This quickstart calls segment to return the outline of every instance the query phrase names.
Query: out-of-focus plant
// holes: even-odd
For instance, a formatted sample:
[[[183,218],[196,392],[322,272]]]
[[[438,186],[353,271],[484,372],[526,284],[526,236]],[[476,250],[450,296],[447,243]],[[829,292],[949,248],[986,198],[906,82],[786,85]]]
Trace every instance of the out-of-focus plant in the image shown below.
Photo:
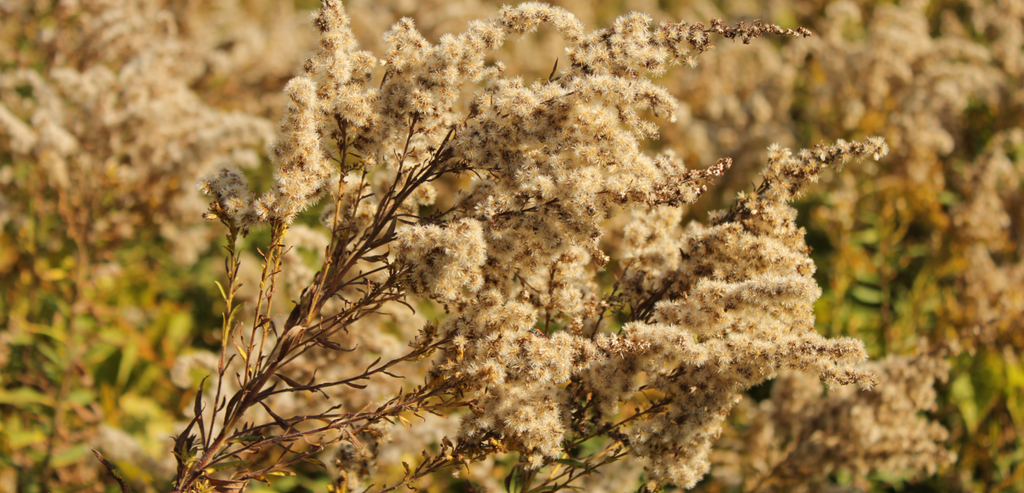
[[[209,312],[212,298],[195,276],[205,268],[195,260],[209,250],[213,237],[199,216],[206,205],[191,187],[197,176],[226,163],[252,167],[260,162],[258,151],[272,135],[272,123],[259,116],[212,107],[203,94],[225,107],[251,105],[230,103],[216,87],[220,84],[263,92],[283,86],[271,65],[249,66],[259,54],[245,52],[259,41],[240,37],[247,16],[235,16],[234,31],[195,29],[205,17],[196,12],[178,12],[172,2],[40,2],[3,2],[0,9],[0,286],[0,476],[0,491],[102,490],[101,472],[88,447],[103,448],[110,459],[125,465],[127,475],[157,486],[173,473],[173,460],[167,459],[165,437],[173,433],[183,391],[169,384],[168,374],[178,358],[191,353],[197,324],[204,320],[191,314]]]

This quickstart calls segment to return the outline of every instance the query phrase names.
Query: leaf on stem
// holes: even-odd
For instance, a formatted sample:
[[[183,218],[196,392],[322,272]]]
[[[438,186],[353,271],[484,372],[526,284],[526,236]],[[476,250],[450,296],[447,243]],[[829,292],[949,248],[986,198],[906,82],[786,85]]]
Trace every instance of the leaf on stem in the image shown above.
[[[112,475],[119,485],[122,493],[131,493],[131,489],[127,482],[126,478],[116,466],[104,458],[101,453],[94,449],[92,451],[96,457],[104,466],[108,471]]]
[[[202,417],[202,396],[205,383],[209,376],[204,377],[199,386],[196,396],[193,408],[195,422],[199,425],[202,442],[204,447],[208,444],[206,436],[205,427]]]

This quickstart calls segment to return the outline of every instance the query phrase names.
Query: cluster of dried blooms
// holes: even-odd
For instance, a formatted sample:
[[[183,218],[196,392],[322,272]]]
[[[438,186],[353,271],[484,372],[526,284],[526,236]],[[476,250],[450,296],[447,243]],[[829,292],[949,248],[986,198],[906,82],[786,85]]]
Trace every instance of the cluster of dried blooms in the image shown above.
[[[832,476],[838,473],[849,474],[854,488],[865,490],[871,488],[867,478],[874,474],[887,474],[904,479],[936,474],[938,466],[954,462],[957,457],[942,445],[949,435],[944,427],[921,416],[919,411],[934,411],[936,407],[935,381],[946,379],[950,366],[936,355],[925,353],[913,358],[891,356],[882,361],[865,364],[860,367],[877,375],[878,384],[872,392],[860,392],[848,386],[824,394],[821,383],[801,372],[784,372],[774,381],[769,398],[747,411],[751,419],[745,430],[728,437],[716,453],[714,475],[744,491],[826,491],[833,486]]]
[[[692,121],[680,131],[705,137],[697,157],[755,152],[768,142],[794,142],[802,131],[814,136],[882,134],[895,152],[884,168],[869,162],[855,165],[854,172],[825,177],[831,182],[828,205],[815,211],[815,226],[829,236],[837,265],[831,287],[837,300],[828,304],[837,310],[826,317],[836,330],[856,330],[857,318],[849,315],[850,306],[842,301],[859,282],[847,266],[860,264],[877,249],[885,252],[885,265],[869,265],[874,282],[884,292],[881,312],[890,339],[879,343],[894,352],[913,350],[919,335],[968,338],[969,325],[980,323],[956,320],[952,330],[942,332],[921,313],[898,314],[899,295],[894,285],[906,267],[899,257],[909,249],[898,245],[914,244],[914,250],[930,252],[937,265],[925,275],[948,279],[939,263],[959,262],[975,236],[964,226],[977,224],[1008,241],[977,243],[1005,261],[985,271],[1000,278],[1009,273],[1014,254],[1007,255],[1019,242],[1019,230],[1012,221],[1020,171],[1018,143],[1021,93],[1019,81],[1024,51],[1020,34],[1024,12],[1013,2],[971,3],[936,6],[920,0],[875,6],[868,2],[833,2],[809,26],[822,36],[775,50],[757,44],[751,48],[764,50],[756,63],[748,63],[749,51],[725,45],[697,71],[684,73],[671,86],[691,109]],[[984,197],[989,204],[987,212],[964,217],[966,203]],[[915,238],[913,229],[919,226],[938,235],[950,244],[938,245],[925,234]],[[927,283],[920,282],[909,299],[927,297]],[[975,189],[986,182],[999,184],[995,193]],[[798,4],[795,12],[809,16],[811,6]],[[997,166],[986,165],[994,157],[1008,164]],[[958,279],[961,288],[975,284],[974,280]],[[879,242],[860,236],[869,232],[882,238]],[[983,169],[999,175],[982,181]],[[959,318],[959,314],[943,313],[943,317]],[[880,218],[874,223],[857,216]],[[732,15],[762,15],[743,11]],[[993,297],[1007,292],[995,289]]]
[[[61,23],[73,18],[75,29],[59,32],[31,19],[44,2],[3,4],[5,33],[27,33],[50,58],[45,70],[29,68],[6,46],[0,81],[0,150],[19,162],[39,163],[36,198],[57,192],[74,242],[106,246],[154,226],[186,262],[209,248],[209,230],[197,226],[201,204],[185,185],[206,173],[198,188],[212,201],[204,217],[227,225],[229,253],[220,353],[183,352],[167,371],[176,387],[189,388],[197,372],[214,373],[187,408],[174,445],[176,485],[182,491],[231,490],[294,468],[316,455],[335,466],[334,487],[344,491],[442,483],[433,472],[454,470],[476,484],[500,491],[492,471],[503,470],[509,491],[581,487],[614,491],[669,484],[692,488],[712,467],[729,487],[784,490],[823,487],[840,471],[864,488],[865,474],[933,473],[956,458],[941,445],[947,433],[921,415],[935,406],[933,383],[947,371],[937,358],[895,359],[864,368],[865,346],[853,338],[826,339],[814,332],[814,304],[822,294],[792,201],[821,176],[835,191],[814,216],[836,246],[838,263],[860,255],[850,237],[865,228],[860,211],[882,209],[880,258],[899,266],[894,246],[920,218],[954,240],[949,265],[962,265],[963,308],[930,308],[916,283],[907,309],[896,303],[898,268],[878,265],[883,352],[909,351],[919,335],[958,335],[969,348],[1003,346],[1007,361],[1018,358],[1021,272],[1016,231],[1022,154],[1019,124],[999,122],[1000,132],[955,175],[948,161],[968,141],[959,119],[976,102],[1020,108],[1021,9],[1008,2],[968,6],[968,21],[944,10],[935,36],[923,2],[875,6],[836,1],[817,17],[807,1],[789,6],[822,35],[776,46],[750,39],[769,34],[806,37],[810,33],[762,23],[659,23],[632,13],[591,34],[565,9],[532,3],[502,9],[493,20],[470,21],[494,11],[486,2],[440,2],[378,36],[407,3],[352,1],[360,21],[352,24],[338,1],[327,1],[313,18],[320,44],[303,65],[295,55],[305,47],[287,8],[252,7],[231,23],[215,11],[240,11],[227,0],[209,8],[160,2],[62,2],[51,8]],[[740,467],[715,461],[716,445],[744,391],[785,371],[760,407],[739,406],[753,418],[744,446],[729,448]],[[855,267],[831,271],[824,302],[831,333],[873,337],[842,302],[857,285]],[[0,160],[0,224],[23,231],[21,177]],[[266,119],[284,109],[278,136],[269,149],[274,184],[263,194],[249,187],[260,157],[251,148],[273,139]],[[768,164],[757,187],[705,221],[690,221],[720,204],[708,199],[743,189],[768,146]],[[654,13],[658,19],[764,16],[699,4],[688,10]],[[793,153],[781,147],[807,141],[807,136],[860,139]],[[257,257],[238,244],[252,230],[270,231]],[[659,137],[686,145],[652,156],[646,149]],[[565,46],[562,67],[535,67],[537,52],[554,59]],[[939,205],[950,185],[966,199],[948,210]],[[588,23],[603,14],[569,1]],[[107,429],[102,443],[137,445]],[[700,56],[718,36],[728,39],[713,56]],[[674,65],[694,66],[703,66],[656,81]],[[888,152],[893,147],[886,176],[873,162]],[[294,64],[303,74],[276,93]],[[306,209],[326,201],[316,226]],[[855,173],[827,172],[849,162]],[[974,32],[993,37],[991,42],[970,41]],[[381,56],[357,49],[357,37]],[[823,396],[818,379],[838,390]],[[928,316],[951,322],[937,329]]]
[[[693,487],[709,468],[708,454],[739,394],[787,369],[808,370],[831,385],[874,385],[874,376],[853,366],[867,357],[859,340],[823,338],[815,332],[812,305],[820,293],[791,201],[827,167],[866,155],[878,159],[889,151],[882,139],[823,146],[797,154],[772,146],[760,187],[703,225],[680,226],[679,206],[692,203],[732,164],[728,158],[705,170],[690,170],[672,153],[651,157],[640,144],[659,135],[650,115],[674,119],[676,99],[642,74],[664,72],[670,62],[694,65],[714,34],[746,41],[764,34],[809,35],[757,22],[735,27],[665,22],[651,30],[649,18],[638,13],[618,18],[611,28],[588,33],[568,11],[535,3],[503,8],[496,19],[472,22],[467,32],[431,44],[405,19],[386,33],[381,82],[373,79],[377,58],[358,49],[342,4],[328,0],[312,21],[321,34],[319,49],[285,90],[291,98],[270,156],[275,163],[274,188],[256,198],[237,171],[224,170],[199,184],[214,200],[206,217],[222,220],[229,229],[229,252],[239,234],[264,225],[272,230],[253,326],[240,333],[225,316],[224,340],[234,342],[245,367],[233,396],[221,398],[229,351],[225,343],[212,416],[199,413],[177,441],[178,487],[186,490],[211,482],[242,484],[405,413],[467,411],[456,436],[443,438],[441,452],[406,470],[401,485],[446,466],[466,466],[496,453],[519,452],[527,482],[558,489],[569,485],[589,468],[630,454],[646,459],[649,482]],[[331,339],[387,304],[400,303],[407,289],[443,304],[445,320],[425,326],[409,354],[344,379],[319,384],[286,378],[287,387],[267,389],[270,378],[312,347],[331,348]],[[372,378],[398,362],[436,351],[426,382],[370,411],[335,412],[283,418],[263,401],[280,392],[319,391]],[[269,312],[288,227],[305,208],[327,194],[332,197],[320,219],[331,234],[322,265],[280,327]],[[533,31],[547,22],[567,41],[568,67],[530,85],[484,58],[510,35]],[[281,444],[285,438],[261,438],[254,444],[231,448],[238,437],[266,433],[276,425],[285,436],[317,437],[310,451],[284,448],[282,458],[262,469],[242,471],[229,480],[211,478],[203,471],[226,458]],[[603,294],[596,278],[610,260],[600,247],[604,221],[623,209],[648,231],[629,230],[624,273],[613,293]],[[610,438],[604,450],[543,481],[536,471],[597,436]],[[433,182],[473,174],[445,208],[437,207]],[[621,420],[618,409],[642,393],[658,395]],[[464,114],[458,104],[466,82],[479,83]],[[248,421],[248,410],[260,404],[275,422]],[[232,256],[226,300],[231,311],[237,262]],[[312,417],[328,420],[326,427],[294,428]],[[608,318],[625,322],[620,331],[608,331]]]
[[[206,103],[194,88],[225,73],[259,82],[273,66],[244,70],[258,55],[247,50],[262,50],[266,41],[240,40],[230,51],[210,45],[234,40],[230,33],[219,39],[205,39],[213,29],[190,21],[201,17],[175,14],[166,4],[155,2],[66,2],[18,7],[18,2],[4,7],[5,25],[12,45],[32,40],[46,55],[47,64],[41,70],[20,60],[18,51],[5,52],[7,63],[0,77],[0,127],[7,138],[5,148],[13,160],[38,163],[29,178],[41,194],[55,193],[70,204],[66,219],[76,241],[98,244],[134,239],[150,223],[158,224],[162,238],[172,243],[182,263],[193,263],[209,242],[209,232],[195,218],[206,206],[191,190],[196,176],[225,165],[252,168],[260,163],[259,150],[272,136],[272,125],[263,118],[246,112],[221,110]],[[10,220],[21,221],[25,214],[11,211]],[[37,19],[46,17],[58,23],[59,29]],[[278,67],[277,78],[290,69]]]

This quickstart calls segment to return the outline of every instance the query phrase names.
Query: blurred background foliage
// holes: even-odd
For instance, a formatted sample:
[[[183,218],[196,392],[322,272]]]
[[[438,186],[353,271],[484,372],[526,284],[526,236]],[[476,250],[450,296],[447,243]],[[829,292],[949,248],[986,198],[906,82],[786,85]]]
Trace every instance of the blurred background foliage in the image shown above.
[[[651,147],[676,149],[693,167],[705,167],[721,156],[732,156],[738,164],[716,190],[687,214],[698,221],[749,186],[770,142],[805,148],[824,140],[884,135],[894,153],[880,163],[862,163],[829,175],[799,205],[824,293],[817,306],[818,330],[830,336],[848,335],[865,341],[873,358],[913,354],[943,345],[952,349],[948,379],[938,384],[940,404],[930,415],[950,431],[947,447],[958,455],[957,463],[931,477],[866,477],[870,491],[1024,491],[1024,199],[1019,181],[1024,171],[1024,5],[1021,1],[725,1],[647,0],[601,2],[557,1],[591,27],[608,25],[615,16],[636,9],[659,19],[763,19],[788,27],[805,26],[816,33],[809,41],[756,40],[750,47],[722,39],[696,70],[676,68],[660,79],[684,105],[679,123],[664,122],[661,139]],[[173,467],[169,438],[182,429],[203,369],[181,364],[181,358],[216,348],[220,318],[217,287],[223,260],[217,228],[201,224],[192,185],[204,172],[150,149],[147,160],[127,164],[158,169],[146,180],[126,181],[116,168],[137,155],[110,143],[132,141],[132,120],[115,132],[79,130],[80,151],[103,165],[90,167],[66,157],[65,179],[57,177],[42,142],[30,151],[19,149],[12,117],[40,129],[28,105],[42,87],[10,75],[26,68],[49,79],[60,66],[82,71],[99,65],[124,74],[129,60],[150,58],[149,44],[176,45],[161,66],[217,119],[242,111],[269,128],[283,107],[280,90],[314,44],[306,15],[318,2],[153,0],[97,2],[0,1],[0,103],[0,176],[0,491],[117,491],[88,449],[100,449],[143,491],[167,491]],[[346,1],[362,45],[379,51],[381,32],[402,16],[412,17],[429,40],[464,28],[470,19],[491,16],[501,2],[466,0]],[[528,80],[545,76],[564,45],[544,29],[499,53],[510,69]],[[330,475],[312,465],[269,486],[276,491],[325,491]],[[255,136],[216,148],[240,161],[237,149],[264,150]],[[261,156],[246,171],[256,183],[268,182],[269,168]],[[713,471],[697,490],[733,491]],[[435,480],[457,492],[473,489],[448,477]],[[197,109],[183,115],[154,113],[154,120],[196,117]],[[837,473],[835,487],[865,484]],[[254,254],[263,235],[248,237],[244,249]],[[732,418],[738,431],[747,426],[742,412]],[[174,134],[149,146],[173,146]],[[767,388],[750,392],[754,401],[766,397]],[[195,201],[197,209],[179,206],[178,199]],[[504,476],[500,459],[494,466],[496,479]]]

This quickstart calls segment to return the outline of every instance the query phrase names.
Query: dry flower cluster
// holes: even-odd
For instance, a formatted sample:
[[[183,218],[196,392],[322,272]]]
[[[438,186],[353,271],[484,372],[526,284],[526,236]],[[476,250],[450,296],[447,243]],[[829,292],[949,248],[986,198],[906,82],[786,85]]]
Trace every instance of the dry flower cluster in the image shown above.
[[[920,410],[934,410],[937,396],[933,386],[936,379],[944,379],[949,371],[948,365],[934,355],[924,354],[914,358],[892,357],[862,367],[878,376],[878,384],[871,393],[862,393],[851,387],[844,387],[823,395],[821,384],[802,372],[781,373],[771,388],[771,396],[749,412],[753,416],[750,425],[743,433],[723,441],[719,460],[745,458],[714,472],[724,478],[744,478],[746,484],[738,485],[745,491],[822,491],[830,489],[830,476],[838,472],[850,473],[855,488],[868,490],[870,474],[887,473],[905,477],[936,474],[938,466],[955,461],[956,457],[941,444],[949,436],[945,427],[917,415]]]
[[[427,325],[412,353],[440,350],[426,383],[370,412],[329,414],[329,425],[291,434],[318,437],[312,453],[347,435],[324,436],[324,432],[347,426],[359,433],[402,411],[470,408],[454,441],[445,439],[441,452],[407,472],[402,484],[445,465],[467,465],[494,452],[518,451],[529,474],[563,456],[566,442],[614,436],[606,451],[619,457],[627,450],[649,461],[650,482],[692,487],[708,471],[707,455],[739,393],[789,368],[815,372],[832,385],[873,382],[871,375],[851,366],[867,357],[859,341],[827,341],[814,332],[811,305],[820,294],[793,209],[786,206],[823,167],[866,154],[878,159],[889,151],[881,139],[819,147],[795,157],[773,146],[761,186],[727,212],[714,215],[710,229],[653,232],[675,240],[663,253],[682,256],[671,270],[663,263],[630,262],[617,290],[605,297],[592,279],[609,260],[600,248],[603,221],[622,208],[642,218],[647,210],[693,203],[732,164],[727,159],[706,170],[689,170],[671,155],[649,157],[639,143],[657,136],[657,127],[644,113],[674,118],[675,98],[640,74],[663,72],[670,62],[694,65],[714,34],[748,41],[763,34],[810,35],[759,23],[734,27],[664,22],[652,31],[649,18],[636,13],[618,19],[610,29],[585,34],[579,21],[562,9],[530,3],[503,9],[495,20],[471,22],[468,32],[429,44],[406,19],[386,33],[382,82],[372,80],[377,58],[357,48],[341,3],[327,1],[312,21],[321,34],[320,47],[286,88],[290,101],[271,155],[275,166],[274,189],[255,199],[238,171],[226,170],[201,182],[200,188],[214,199],[207,217],[222,220],[229,229],[229,251],[239,233],[267,224],[272,232],[250,337],[238,336],[226,315],[223,341],[235,340],[246,369],[234,396],[222,402],[219,382],[210,418],[197,413],[202,455],[194,455],[191,427],[177,439],[179,489],[214,480],[201,472],[224,457],[251,451],[254,445],[233,449],[226,444],[269,426],[243,423],[247,409],[280,391],[266,388],[268,378],[314,345],[331,348],[328,338],[411,289],[444,305],[447,316],[440,326]],[[332,233],[322,266],[280,328],[261,307],[270,307],[286,230],[300,212],[329,191],[334,199],[320,219]],[[569,67],[529,86],[485,61],[486,51],[499,49],[507,35],[534,31],[541,22],[548,22],[566,39]],[[418,215],[438,197],[431,182],[470,171],[476,174],[444,211]],[[661,399],[617,424],[616,409],[643,389],[661,394]],[[630,320],[617,335],[603,331],[599,322],[610,311]],[[456,107],[464,81],[481,83],[464,115]],[[321,390],[352,379],[322,384],[287,379],[284,391]],[[238,484],[292,462],[283,456],[275,464],[230,480]],[[215,437],[201,429],[205,420],[216,421],[222,407],[223,425]],[[294,424],[272,413],[285,434]],[[224,380],[227,343],[217,370]],[[395,242],[394,264],[382,249]],[[235,284],[230,281],[226,297],[230,311]],[[358,380],[379,371],[372,366]],[[229,282],[237,268],[231,258]]]
[[[626,6],[653,13],[621,15],[577,2],[496,7],[487,2],[345,2],[325,0],[312,16],[312,39],[291,5],[264,2],[78,1],[0,2],[0,249],[0,281],[15,287],[0,300],[0,419],[0,492],[101,488],[108,470],[123,487],[185,492],[304,488],[338,491],[392,491],[402,487],[522,492],[563,490],[855,491],[941,477],[963,492],[984,484],[995,492],[1024,484],[1024,460],[1014,458],[1024,435],[1021,238],[1020,177],[1024,170],[1023,92],[1015,83],[1024,71],[1023,9],[1013,0],[957,6],[792,1],[773,6],[633,1]],[[227,240],[220,281],[210,293],[216,229],[198,219],[222,222]],[[729,23],[718,18],[759,18],[811,27],[788,29],[760,20]],[[811,223],[790,204],[810,196]],[[41,303],[17,293],[47,293]],[[85,443],[107,455],[96,462]],[[583,21],[610,26],[589,32]]]

